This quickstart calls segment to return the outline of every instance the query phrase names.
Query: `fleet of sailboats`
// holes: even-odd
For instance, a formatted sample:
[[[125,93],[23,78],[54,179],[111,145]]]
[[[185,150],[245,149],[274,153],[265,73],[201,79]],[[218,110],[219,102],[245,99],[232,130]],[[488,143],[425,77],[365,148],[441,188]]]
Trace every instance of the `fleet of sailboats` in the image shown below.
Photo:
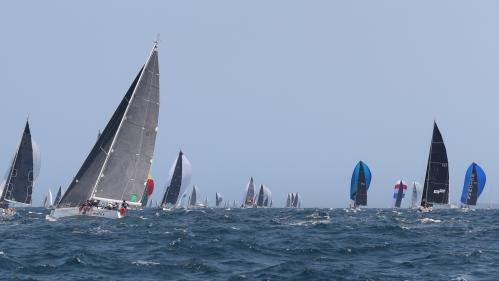
[[[129,208],[151,207],[154,183],[150,173],[158,127],[159,105],[159,80],[158,47],[156,42],[145,63],[138,73],[103,131],[99,131],[97,141],[64,193],[60,186],[54,200],[50,188],[42,204],[46,208],[54,208],[46,218],[53,219],[81,215],[111,218],[123,218]],[[12,206],[31,206],[33,189],[39,173],[40,161],[38,146],[32,138],[28,120],[6,175],[0,185],[0,210],[13,212]],[[449,206],[449,165],[445,143],[436,122],[434,123],[423,187],[416,181],[412,182],[412,187],[410,207],[425,212],[430,211],[437,206]],[[181,150],[169,171],[167,183],[161,203],[156,205],[165,210],[180,207],[183,201],[188,208],[201,208],[208,207],[208,198],[201,203],[199,189],[195,186],[187,193],[192,175],[191,163]],[[475,206],[485,187],[486,177],[484,170],[477,164],[473,162],[466,171],[460,202],[463,209]],[[371,171],[366,163],[359,161],[356,165],[352,174],[350,190],[351,208],[357,209],[367,205],[367,196],[372,177]],[[262,183],[257,191],[252,176],[245,188],[241,208],[272,207],[272,194],[269,188]],[[393,208],[400,208],[408,188],[408,184],[400,179],[394,186],[393,199]],[[287,193],[285,207],[298,209],[301,205],[300,193]],[[224,200],[221,193],[215,192],[215,207],[221,207]],[[231,201],[225,201],[224,207],[229,207]],[[236,207],[235,201],[231,204]]]

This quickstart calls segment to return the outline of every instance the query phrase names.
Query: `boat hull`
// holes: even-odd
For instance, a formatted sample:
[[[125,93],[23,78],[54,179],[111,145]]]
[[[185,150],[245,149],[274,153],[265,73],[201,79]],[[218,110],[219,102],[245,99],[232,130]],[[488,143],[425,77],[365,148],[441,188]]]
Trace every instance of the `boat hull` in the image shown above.
[[[57,208],[52,211],[47,217],[48,220],[55,220],[66,217],[77,216],[84,216],[99,217],[111,219],[117,219],[124,218],[126,214],[122,214],[117,210],[111,210],[100,208],[93,208],[86,211],[84,215],[78,207],[73,207],[69,208]]]

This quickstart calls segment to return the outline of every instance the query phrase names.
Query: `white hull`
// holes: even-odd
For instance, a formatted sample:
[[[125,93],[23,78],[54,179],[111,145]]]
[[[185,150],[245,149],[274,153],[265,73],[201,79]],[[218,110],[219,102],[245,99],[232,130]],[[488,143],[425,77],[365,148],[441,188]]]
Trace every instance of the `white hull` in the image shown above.
[[[124,215],[122,216],[119,211],[115,210],[111,210],[100,208],[93,208],[87,211],[83,214],[78,207],[73,207],[69,208],[57,208],[52,211],[49,216],[47,214],[47,220],[56,220],[60,218],[75,216],[86,216],[99,217],[111,219],[119,219],[124,217]]]

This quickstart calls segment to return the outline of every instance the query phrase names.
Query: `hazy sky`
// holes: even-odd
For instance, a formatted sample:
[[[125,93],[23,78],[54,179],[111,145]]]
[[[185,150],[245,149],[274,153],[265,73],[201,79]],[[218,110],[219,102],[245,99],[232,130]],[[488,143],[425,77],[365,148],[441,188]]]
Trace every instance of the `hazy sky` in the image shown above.
[[[160,52],[161,93],[160,124],[152,173],[156,181],[155,199],[161,197],[169,169],[179,150],[183,150],[193,164],[193,182],[213,204],[216,190],[228,199],[240,200],[250,175],[258,184],[265,183],[273,191],[274,205],[283,205],[287,191],[300,191],[305,207],[344,207],[348,205],[350,180],[355,163],[364,159],[374,174],[367,201],[370,207],[390,207],[394,183],[401,178],[407,181],[424,179],[433,123],[436,119],[446,143],[450,165],[451,202],[458,201],[468,165],[474,160],[483,167],[488,177],[481,203],[499,202],[499,148],[498,111],[499,94],[499,1],[230,1],[5,1],[0,10],[0,39],[1,122],[0,175],[6,170],[29,113],[33,135],[40,147],[42,155],[41,174],[34,193],[34,204],[40,204],[49,187],[67,186],[94,144],[99,129],[103,129],[146,58],[158,33],[161,39]]]

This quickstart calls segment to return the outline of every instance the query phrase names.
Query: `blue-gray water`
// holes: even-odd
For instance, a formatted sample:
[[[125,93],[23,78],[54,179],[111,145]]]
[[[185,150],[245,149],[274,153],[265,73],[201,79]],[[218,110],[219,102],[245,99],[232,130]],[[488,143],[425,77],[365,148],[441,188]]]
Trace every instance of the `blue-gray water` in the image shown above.
[[[49,222],[44,219],[46,211],[38,208],[20,210],[13,220],[2,220],[0,226],[0,274],[2,280],[499,280],[499,210],[480,210],[469,212],[458,210],[440,210],[424,214],[407,210],[397,212],[387,209],[365,209],[357,213],[349,213],[342,209],[267,209],[203,210],[166,212],[150,210],[132,212],[125,220],[114,220],[78,217]]]

